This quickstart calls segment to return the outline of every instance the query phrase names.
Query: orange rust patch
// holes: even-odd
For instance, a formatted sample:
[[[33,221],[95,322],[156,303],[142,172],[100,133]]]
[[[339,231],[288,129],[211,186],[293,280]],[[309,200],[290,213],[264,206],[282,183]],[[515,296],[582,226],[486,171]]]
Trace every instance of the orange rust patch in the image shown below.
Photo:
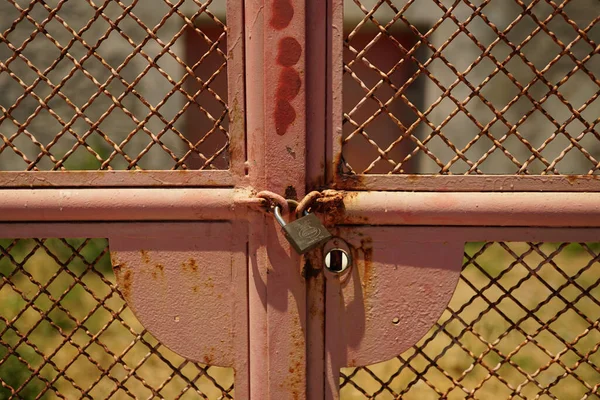
[[[297,372],[302,370],[304,363],[304,359],[305,345],[303,336],[297,329],[301,329],[298,315],[294,315],[292,318],[292,326],[298,328],[296,329],[292,328],[290,334],[291,344],[292,346],[289,352],[289,362],[291,365],[288,370],[289,373],[281,384],[283,388],[285,388],[292,394],[292,398],[296,399],[300,399],[300,395],[304,393],[305,382],[302,376],[304,374],[298,374]]]
[[[323,197],[317,199],[314,210],[320,213],[326,218],[324,222],[326,226],[332,226],[342,221],[345,215],[346,208],[345,210],[344,198],[345,194],[335,191],[327,190],[323,192]]]
[[[205,287],[210,288],[214,288],[214,284],[211,277],[208,277],[208,278],[204,284]]]
[[[213,347],[210,347],[208,350],[208,354],[203,357],[203,362],[208,365],[212,365],[215,359],[214,354],[216,351],[217,350]]]
[[[133,274],[131,270],[127,269],[124,273],[122,283],[122,292],[123,296],[127,301],[129,298],[131,293],[131,289]]]
[[[569,183],[572,184],[576,183],[578,179],[578,177],[573,175],[567,175],[566,177]]]
[[[196,260],[192,258],[189,259],[182,264],[182,268],[184,271],[191,272],[197,272],[198,268],[198,266]]]
[[[164,268],[162,264],[156,264],[155,267],[152,272],[152,276],[154,280],[158,280],[159,276],[158,276],[160,273],[161,277],[164,277]]]
[[[150,258],[147,251],[142,249],[143,250],[140,250],[141,257],[143,262],[146,264],[150,263]]]
[[[364,186],[363,181],[364,175],[360,175],[351,173],[346,166],[343,158],[343,154],[341,151],[340,154],[336,155],[334,162],[336,173],[336,183],[333,187],[337,188],[340,186],[344,189],[352,189],[359,188]]]
[[[373,257],[372,238],[366,237],[361,240],[361,245],[360,249],[362,250],[364,259],[364,267],[362,279],[362,285],[365,290],[365,296],[366,298],[370,291],[369,289],[372,287],[372,277]]]
[[[364,187],[364,183],[363,180],[365,175],[360,175],[348,173],[344,171],[341,173],[339,173],[338,177],[342,187],[345,189],[359,189]]]

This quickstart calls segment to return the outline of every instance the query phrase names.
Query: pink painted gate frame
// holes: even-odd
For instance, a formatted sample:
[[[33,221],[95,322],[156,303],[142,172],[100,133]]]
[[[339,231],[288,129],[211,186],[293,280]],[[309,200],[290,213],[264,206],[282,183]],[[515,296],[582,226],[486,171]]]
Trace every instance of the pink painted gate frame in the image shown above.
[[[407,349],[435,323],[452,295],[460,271],[464,242],[483,240],[597,241],[600,233],[600,201],[597,178],[454,176],[375,176],[351,178],[338,173],[341,151],[342,0],[245,0],[228,0],[228,52],[232,166],[230,171],[14,173],[0,173],[0,237],[108,237],[120,288],[139,318],[167,346],[189,358],[211,364],[235,367],[236,397],[243,399],[338,399],[339,369],[384,360]],[[302,258],[293,253],[272,217],[257,209],[256,191],[267,190],[300,198],[309,190],[327,188],[346,190],[325,197],[321,207],[336,234],[352,244],[355,263],[346,277],[324,273],[319,250]],[[211,325],[217,317],[221,326]]]

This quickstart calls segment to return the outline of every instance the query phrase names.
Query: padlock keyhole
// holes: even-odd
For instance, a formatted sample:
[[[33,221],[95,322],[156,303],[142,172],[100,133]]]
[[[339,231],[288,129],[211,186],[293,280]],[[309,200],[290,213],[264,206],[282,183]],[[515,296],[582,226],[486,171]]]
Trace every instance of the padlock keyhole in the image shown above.
[[[347,252],[343,250],[338,248],[330,249],[325,256],[325,267],[330,271],[337,274],[341,273],[349,267],[350,263],[350,258]]]

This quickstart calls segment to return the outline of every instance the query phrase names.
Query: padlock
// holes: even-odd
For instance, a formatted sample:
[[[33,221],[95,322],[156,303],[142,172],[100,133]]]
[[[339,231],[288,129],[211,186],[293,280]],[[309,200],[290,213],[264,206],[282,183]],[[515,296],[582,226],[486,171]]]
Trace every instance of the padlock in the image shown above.
[[[276,205],[274,212],[275,218],[282,227],[286,238],[294,249],[299,254],[303,254],[327,242],[332,236],[330,232],[326,229],[317,216],[311,213],[305,213],[305,215],[290,223],[286,223],[282,217],[280,207]]]

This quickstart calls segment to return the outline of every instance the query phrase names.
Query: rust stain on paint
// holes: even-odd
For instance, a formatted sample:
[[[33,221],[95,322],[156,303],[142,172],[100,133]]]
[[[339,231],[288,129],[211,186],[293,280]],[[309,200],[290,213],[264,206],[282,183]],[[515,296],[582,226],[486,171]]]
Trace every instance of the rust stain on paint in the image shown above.
[[[335,167],[336,171],[336,181],[333,188],[341,187],[347,190],[355,189],[364,187],[363,179],[365,179],[366,175],[355,174],[350,172],[346,166],[342,151],[335,157],[334,162]]]
[[[288,185],[285,190],[285,192],[284,197],[287,199],[298,200],[298,197],[297,192],[294,186],[292,185]]]
[[[322,197],[317,199],[315,203],[315,211],[325,216],[324,223],[327,226],[333,226],[341,222],[344,218],[346,210],[344,200],[349,195],[342,192],[331,190],[325,190]]]
[[[140,254],[143,262],[146,264],[150,263],[150,258],[147,251],[142,249],[141,251],[140,249]]]
[[[369,237],[365,237],[361,239],[361,246],[360,248],[362,251],[364,259],[364,267],[362,277],[362,285],[364,289],[365,299],[369,297],[369,292],[372,287],[373,261],[373,256],[372,239]]]
[[[288,355],[289,362],[288,373],[284,379],[280,383],[280,387],[290,394],[292,399],[300,399],[302,394],[304,393],[304,388],[306,384],[303,378],[303,374],[297,373],[304,368],[304,360],[305,344],[303,335],[301,333],[301,327],[298,315],[294,315],[292,318],[291,330],[289,331],[290,337],[290,347]]]
[[[277,61],[278,64],[285,67],[291,67],[297,64],[302,54],[302,48],[299,42],[295,38],[291,37],[283,37],[279,42]]]
[[[204,286],[211,289],[214,288],[214,283],[211,277],[208,277],[206,281],[204,282]]]
[[[277,30],[281,30],[287,27],[290,23],[293,18],[294,14],[294,9],[291,0],[274,0],[272,4],[272,12],[271,17],[270,24],[273,28]]]
[[[152,272],[152,276],[154,280],[158,280],[159,276],[159,274],[162,279],[164,276],[164,268],[162,264],[156,264],[154,269]]]
[[[129,301],[130,296],[131,292],[131,288],[133,276],[133,274],[131,270],[127,269],[124,273],[123,275],[122,286],[122,293],[124,298],[128,301]]]
[[[190,258],[190,259],[184,262],[183,261],[182,268],[183,270],[189,272],[197,272],[198,268],[198,266],[196,260],[192,258]]]

